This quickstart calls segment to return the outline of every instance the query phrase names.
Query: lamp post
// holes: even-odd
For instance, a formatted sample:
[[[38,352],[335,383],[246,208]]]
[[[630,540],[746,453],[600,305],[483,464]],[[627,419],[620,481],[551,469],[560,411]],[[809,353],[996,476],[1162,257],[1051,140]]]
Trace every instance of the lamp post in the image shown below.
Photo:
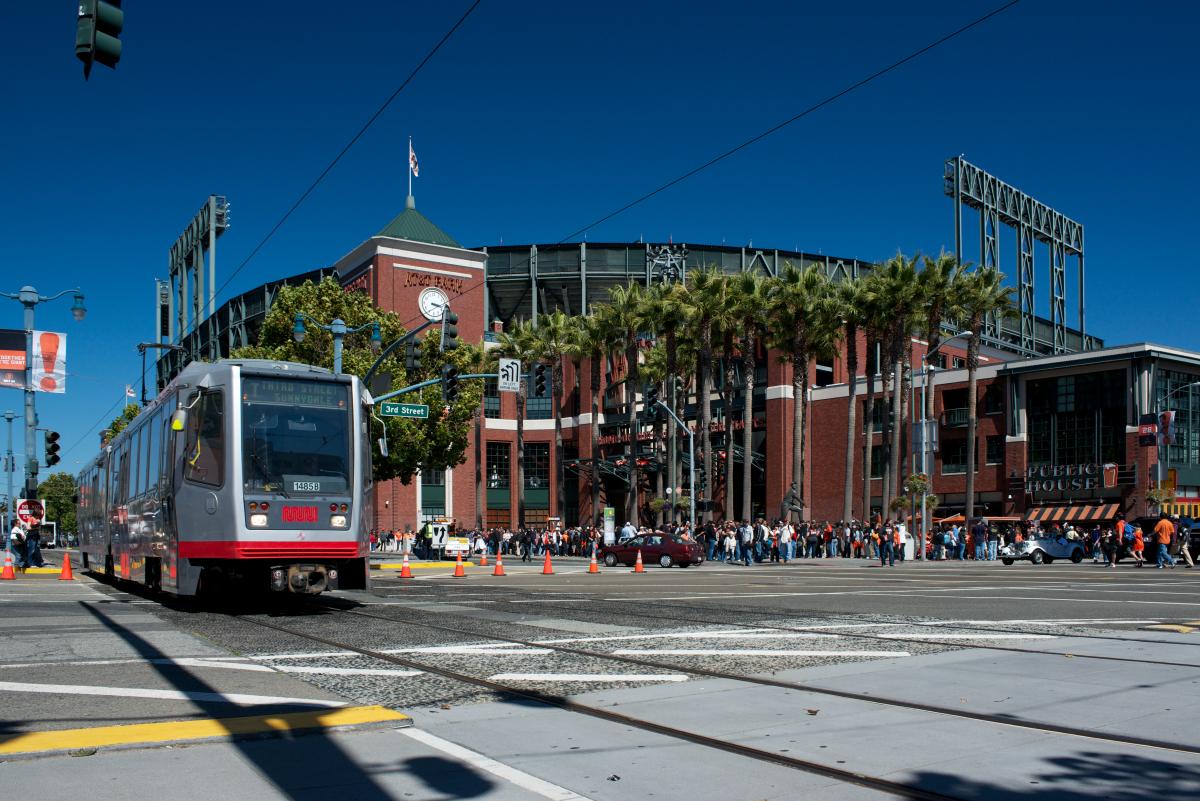
[[[304,313],[297,313],[294,318],[293,339],[298,343],[303,342],[306,336],[305,320],[316,327],[331,333],[333,340],[333,373],[341,374],[342,368],[343,339],[348,334],[355,333],[371,328],[371,348],[376,353],[380,352],[382,345],[380,326],[377,321],[370,322],[354,328],[349,328],[341,318],[335,318],[330,325],[323,324]]]
[[[13,410],[7,410],[4,414],[4,418],[8,424],[8,435],[5,468],[7,483],[7,498],[6,507],[4,537],[7,538],[12,527],[13,507],[13,475],[15,467],[12,445],[12,424],[17,415]]]
[[[142,360],[141,389],[140,402],[144,408],[147,402],[146,391],[146,367],[145,362],[146,350],[150,348],[170,350],[176,352],[183,352],[186,350],[181,345],[174,344],[148,342],[138,343],[137,348]],[[158,381],[156,376],[156,395],[158,388]]]
[[[932,486],[932,479],[929,475],[930,431],[932,420],[926,417],[926,388],[932,393],[935,368],[930,360],[935,353],[948,343],[956,339],[972,336],[973,332],[967,329],[939,342],[938,346],[927,352],[922,358],[921,410],[922,414],[921,427],[921,473],[929,478],[921,494],[921,517],[919,546],[916,550],[915,558],[922,559],[924,555],[925,543],[928,532],[928,525],[926,505],[926,499]],[[974,470],[974,454],[968,454],[968,470]]]
[[[33,333],[35,326],[35,309],[38,304],[52,301],[71,293],[75,298],[71,310],[76,321],[82,321],[86,314],[83,294],[79,288],[65,290],[53,296],[41,296],[35,288],[25,285],[16,293],[0,292],[0,296],[19,301],[24,306],[24,328],[26,336],[24,387],[25,434],[25,498],[36,498],[38,469],[36,454],[35,429],[37,424],[34,396],[33,376]]]
[[[658,404],[667,411],[677,425],[687,433],[689,440],[689,495],[690,509],[689,526],[694,538],[696,531],[695,479],[695,454],[694,431],[685,424],[674,412],[669,406],[660,400]]]
[[[1169,458],[1169,444],[1166,440],[1166,431],[1162,429],[1160,416],[1164,405],[1172,396],[1185,390],[1189,390],[1195,387],[1200,387],[1200,380],[1177,388],[1166,394],[1155,403],[1155,415],[1159,423],[1159,432],[1161,452],[1156,462],[1157,483],[1160,490],[1166,475],[1167,465]],[[1159,506],[1160,513],[1163,507],[1160,501]]]

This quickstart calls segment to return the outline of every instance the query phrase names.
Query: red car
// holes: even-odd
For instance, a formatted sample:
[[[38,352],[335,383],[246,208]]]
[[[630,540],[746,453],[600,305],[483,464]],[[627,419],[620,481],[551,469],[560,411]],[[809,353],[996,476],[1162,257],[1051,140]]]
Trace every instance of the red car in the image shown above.
[[[704,554],[700,546],[694,541],[684,539],[676,535],[656,533],[651,535],[634,537],[615,545],[605,546],[600,549],[598,556],[607,567],[615,567],[618,563],[631,566],[635,564],[638,551],[641,551],[644,564],[656,564],[670,568],[674,563],[686,568],[693,564],[700,565],[704,560]]]

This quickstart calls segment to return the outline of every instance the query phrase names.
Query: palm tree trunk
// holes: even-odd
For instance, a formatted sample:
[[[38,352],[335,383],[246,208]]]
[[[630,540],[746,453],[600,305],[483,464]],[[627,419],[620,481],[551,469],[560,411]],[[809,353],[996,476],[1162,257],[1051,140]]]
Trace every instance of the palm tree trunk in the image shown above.
[[[803,480],[805,474],[807,438],[807,426],[811,419],[811,401],[809,389],[810,385],[808,370],[808,361],[806,360],[801,383],[803,418],[804,423],[801,428],[800,437],[801,458],[800,465],[800,475]],[[799,488],[802,501],[806,509],[810,507],[802,480]]]
[[[804,424],[804,387],[807,370],[807,361],[802,354],[802,343],[797,341],[793,343],[792,363],[793,369],[792,383],[793,393],[792,467],[791,483],[802,503],[804,496],[803,466]],[[797,523],[802,518],[798,517]]]
[[[875,400],[875,378],[878,361],[875,356],[875,349],[878,343],[872,338],[868,336],[867,341],[866,376],[867,380],[864,416],[865,432],[863,450],[864,454],[863,511],[864,521],[870,522],[871,512],[874,433],[873,423]]]
[[[912,383],[911,338],[906,334],[905,341],[905,349],[903,353],[901,391],[902,398],[901,429],[901,438],[905,456],[905,467],[901,474],[900,487],[904,487],[908,475],[916,472],[913,457],[909,420],[912,407]],[[915,497],[910,494],[910,535],[915,532],[919,535],[920,530],[917,523]],[[914,551],[914,560],[922,560],[924,547],[916,547]]]
[[[880,354],[884,361],[882,372],[881,391],[881,400],[884,404],[883,411],[884,422],[881,443],[884,455],[881,497],[881,513],[885,519],[890,519],[890,507],[894,477],[890,455],[890,428],[893,419],[892,412],[893,400],[891,392],[892,388],[892,363],[888,354]]]
[[[670,490],[670,505],[668,521],[674,522],[676,518],[676,503],[678,499],[677,489],[681,486],[678,477],[678,436],[677,425],[672,418],[665,421],[668,427],[667,446],[667,480]],[[677,401],[677,378],[678,364],[676,355],[677,337],[673,330],[666,335],[667,351],[667,402],[674,413],[678,414]]]
[[[843,509],[842,520],[848,523],[853,517],[853,495],[856,425],[857,391],[857,370],[858,366],[857,347],[857,327],[852,323],[848,323],[846,329],[848,385],[847,430],[847,440],[845,458]]]
[[[902,362],[899,340],[893,353],[892,374],[893,395],[891,408],[892,414],[890,467],[891,472],[889,490],[893,498],[899,495],[898,486],[901,480],[901,437],[903,422]]]
[[[701,347],[698,354],[699,391],[697,400],[698,410],[698,432],[701,444],[702,460],[702,474],[706,487],[712,475],[712,451],[710,434],[711,410],[709,399],[711,394],[711,363],[712,359],[711,340],[711,325],[703,324],[701,330]],[[709,521],[713,520],[712,508],[706,505],[698,517],[702,520]],[[704,494],[707,499],[712,497],[712,487],[708,487]],[[694,465],[695,453],[690,457]]]
[[[752,518],[751,496],[752,492],[753,450],[753,404],[755,384],[756,354],[756,337],[752,334],[743,339],[743,400],[742,421],[743,425],[742,436],[743,461],[741,518],[746,521]]]
[[[639,473],[637,463],[638,433],[637,416],[637,361],[636,332],[627,340],[630,344],[626,350],[626,399],[628,406],[629,443],[628,454],[629,483],[628,518],[636,527],[640,524],[638,497],[639,485]]]
[[[598,353],[593,353],[591,359],[591,416],[590,425],[592,462],[591,466],[592,514],[593,525],[597,527],[601,525],[600,491],[601,487],[598,464],[599,460],[599,416],[601,365],[602,355]]]
[[[733,519],[735,511],[734,478],[734,437],[732,411],[733,385],[736,379],[733,351],[733,336],[727,335],[725,339],[724,374],[725,372],[724,412],[726,456],[724,490],[724,513],[727,520]]]
[[[555,450],[554,465],[556,488],[555,503],[556,508],[554,514],[559,516],[565,527],[565,494],[562,452],[563,445],[561,408],[563,400],[563,372],[561,359],[557,359],[552,369],[552,396],[554,407],[555,441],[554,446]]]
[[[522,380],[517,395],[516,447],[517,451],[517,478],[516,483],[518,511],[518,529],[523,531],[525,527],[524,462],[524,422],[526,407],[526,381]]]
[[[481,404],[474,417],[474,437],[475,481],[475,501],[476,529],[483,531],[483,509],[484,489],[483,474],[486,468],[483,462],[483,439],[482,424],[484,413],[481,400]]]
[[[966,496],[964,517],[969,528],[974,515],[976,431],[977,427],[977,374],[979,347],[979,333],[974,333],[969,337],[967,358],[968,366],[968,414],[967,437],[967,458],[965,492]],[[981,320],[972,320],[971,331],[978,332],[982,322]]]
[[[656,458],[660,455],[660,451],[663,432],[663,422],[656,417],[653,427],[654,435],[652,451]],[[655,474],[656,497],[661,500],[668,499],[664,490],[665,475],[660,462]],[[656,523],[660,526],[664,525],[666,521],[667,508],[664,502],[657,515]]]

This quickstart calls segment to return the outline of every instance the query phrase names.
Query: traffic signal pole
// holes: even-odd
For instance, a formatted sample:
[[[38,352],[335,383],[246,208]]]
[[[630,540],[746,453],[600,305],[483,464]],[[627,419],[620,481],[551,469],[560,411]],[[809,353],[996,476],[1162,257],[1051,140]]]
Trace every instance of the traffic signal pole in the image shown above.
[[[4,417],[8,425],[8,434],[5,471],[7,480],[7,498],[4,535],[6,538],[11,530],[15,503],[13,496],[13,474],[15,470],[14,459],[12,447],[12,424],[17,415],[12,410],[4,412]]]
[[[695,485],[695,454],[694,431],[683,422],[666,403],[658,399],[657,404],[665,409],[674,421],[688,434],[689,442],[689,491],[690,513],[690,525],[692,536],[696,537],[696,508]]]

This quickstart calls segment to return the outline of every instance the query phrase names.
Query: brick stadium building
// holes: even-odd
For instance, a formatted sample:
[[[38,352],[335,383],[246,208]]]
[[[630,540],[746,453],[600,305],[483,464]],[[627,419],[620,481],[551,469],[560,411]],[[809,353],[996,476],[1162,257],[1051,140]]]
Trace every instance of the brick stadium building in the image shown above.
[[[1200,392],[1189,383],[1200,379],[1200,355],[1146,344],[1111,348],[1067,328],[1065,353],[1053,355],[1051,324],[1038,319],[1034,328],[1034,357],[1020,359],[1016,324],[999,320],[985,337],[979,374],[976,509],[982,514],[1082,519],[1145,510],[1145,492],[1158,467],[1158,448],[1139,445],[1138,425],[1161,407],[1175,409],[1176,446],[1161,449],[1183,503],[1200,504]],[[702,265],[774,275],[787,263],[817,266],[835,280],[869,273],[870,262],[790,251],[706,245],[686,248],[638,243],[535,245],[465,248],[416,210],[412,200],[390,224],[326,268],[251,290],[217,309],[215,322],[183,341],[191,353],[214,358],[253,340],[279,285],[332,273],[350,290],[362,291],[412,325],[422,320],[431,300],[447,299],[459,315],[462,339],[486,344],[503,325],[558,309],[575,314],[607,299],[609,287],[636,281],[649,284]],[[628,490],[623,461],[627,432],[624,383],[619,361],[601,365],[600,439],[590,441],[590,364],[565,365],[563,409],[564,507],[557,509],[552,401],[530,391],[525,424],[525,487],[515,487],[515,397],[487,381],[480,417],[462,464],[449,471],[427,471],[409,483],[381,482],[375,506],[378,528],[403,528],[430,517],[450,517],[467,526],[516,527],[518,491],[524,495],[526,524],[536,526],[558,517],[567,525],[593,520],[600,510],[591,508],[593,469],[602,486],[601,505],[614,507],[622,519]],[[751,502],[756,514],[775,517],[792,482],[790,450],[793,404],[791,367],[774,352],[759,352],[753,398],[753,448],[748,457],[740,452],[743,398],[736,382],[728,411],[719,394],[723,370],[715,367],[712,436],[714,452],[734,455],[735,477],[731,499],[726,493],[719,459],[708,490],[718,520],[741,509],[741,472],[746,464],[754,471]],[[813,364],[804,497],[808,518],[837,520],[842,514],[849,382],[844,357]],[[933,516],[947,516],[965,507],[966,437],[966,375],[962,342],[955,340],[936,354],[935,390],[939,446],[929,470],[940,505]],[[862,518],[865,377],[858,375],[853,515]],[[640,427],[639,440],[649,464],[643,475],[643,500],[656,494],[654,428]],[[873,428],[874,475],[880,471],[884,443],[881,417]],[[903,476],[916,470],[906,424],[902,442]],[[882,480],[872,480],[871,511],[881,506]],[[160,364],[160,381],[169,380],[175,355],[168,354]],[[913,365],[921,365],[925,343],[913,340]],[[695,396],[686,401],[685,419],[695,427]],[[865,342],[858,341],[859,365],[866,365]],[[654,519],[643,505],[643,521]]]

